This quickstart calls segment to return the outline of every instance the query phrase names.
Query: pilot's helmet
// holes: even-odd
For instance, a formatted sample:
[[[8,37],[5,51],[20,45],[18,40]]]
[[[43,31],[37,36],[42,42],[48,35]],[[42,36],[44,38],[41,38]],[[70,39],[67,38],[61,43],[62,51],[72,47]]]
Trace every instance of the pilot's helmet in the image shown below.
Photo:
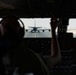
[[[19,18],[13,17],[6,17],[2,19],[0,24],[1,26],[0,25],[1,29],[1,35],[3,36],[7,34],[10,36],[16,37],[14,36],[18,35],[19,37],[23,37],[24,35],[24,27],[21,27],[19,22],[18,21]]]

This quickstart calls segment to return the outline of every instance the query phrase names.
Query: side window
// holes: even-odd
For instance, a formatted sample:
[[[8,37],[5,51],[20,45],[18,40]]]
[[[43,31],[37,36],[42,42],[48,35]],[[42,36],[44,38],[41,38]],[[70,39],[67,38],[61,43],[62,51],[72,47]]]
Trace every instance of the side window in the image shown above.
[[[72,32],[73,34],[73,38],[76,38],[76,19],[74,18],[70,18],[69,20],[69,24],[67,30],[67,32]]]

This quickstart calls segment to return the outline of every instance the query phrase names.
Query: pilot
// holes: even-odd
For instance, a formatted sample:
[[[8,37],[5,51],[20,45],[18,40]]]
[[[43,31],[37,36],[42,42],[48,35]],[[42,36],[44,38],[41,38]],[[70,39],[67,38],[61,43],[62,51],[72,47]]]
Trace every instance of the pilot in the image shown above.
[[[43,59],[32,50],[30,49],[29,48],[23,38],[24,34],[23,36],[24,32],[24,25],[21,29],[20,23],[18,22],[19,18],[13,16],[10,16],[3,18],[0,23],[1,25],[1,38],[3,45],[3,47],[1,47],[1,50],[3,50],[1,54],[2,62],[5,67],[5,68],[8,72],[5,73],[16,75],[18,74],[21,75],[50,75],[49,70],[49,68],[54,67],[52,66],[59,62],[61,58],[61,54],[59,45],[56,35],[57,19],[58,18],[54,17],[51,20],[50,25],[52,30],[51,33],[52,31],[51,46],[50,44],[51,48],[51,51],[50,56],[47,56],[45,57],[46,59],[45,58],[46,64]]]

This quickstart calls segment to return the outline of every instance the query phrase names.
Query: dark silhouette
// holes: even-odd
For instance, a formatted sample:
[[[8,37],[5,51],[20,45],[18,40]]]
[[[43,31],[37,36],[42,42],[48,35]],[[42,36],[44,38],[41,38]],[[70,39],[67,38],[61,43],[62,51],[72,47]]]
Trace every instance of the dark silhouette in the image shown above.
[[[13,75],[12,74],[16,75],[18,73],[21,75],[23,75],[29,73],[33,73],[35,75],[49,75],[49,68],[50,68],[54,65],[60,61],[61,57],[60,49],[57,38],[56,39],[56,35],[55,31],[57,26],[57,18],[55,17],[52,18],[50,23],[52,30],[52,39],[50,47],[51,45],[51,53],[49,57],[46,57],[47,64],[45,64],[45,63],[41,57],[37,55],[34,51],[28,48],[27,44],[23,41],[24,31],[24,24],[23,27],[21,27],[18,21],[19,19],[18,17],[8,16],[10,17],[6,17],[1,20],[1,42],[2,42],[0,46],[1,48],[0,52],[1,54],[0,53],[1,58],[0,59],[2,62],[1,62],[4,66],[7,71],[8,71],[8,75],[9,74]]]

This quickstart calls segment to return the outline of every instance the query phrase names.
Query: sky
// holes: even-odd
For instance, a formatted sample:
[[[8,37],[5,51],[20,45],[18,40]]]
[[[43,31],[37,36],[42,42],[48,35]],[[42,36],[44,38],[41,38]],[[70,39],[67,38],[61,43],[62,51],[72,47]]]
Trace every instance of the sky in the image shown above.
[[[25,27],[25,29],[29,29],[29,25],[30,26],[42,27],[44,29],[50,29],[50,18],[33,18],[27,19],[29,18],[25,19],[23,18],[21,19],[24,23]]]

